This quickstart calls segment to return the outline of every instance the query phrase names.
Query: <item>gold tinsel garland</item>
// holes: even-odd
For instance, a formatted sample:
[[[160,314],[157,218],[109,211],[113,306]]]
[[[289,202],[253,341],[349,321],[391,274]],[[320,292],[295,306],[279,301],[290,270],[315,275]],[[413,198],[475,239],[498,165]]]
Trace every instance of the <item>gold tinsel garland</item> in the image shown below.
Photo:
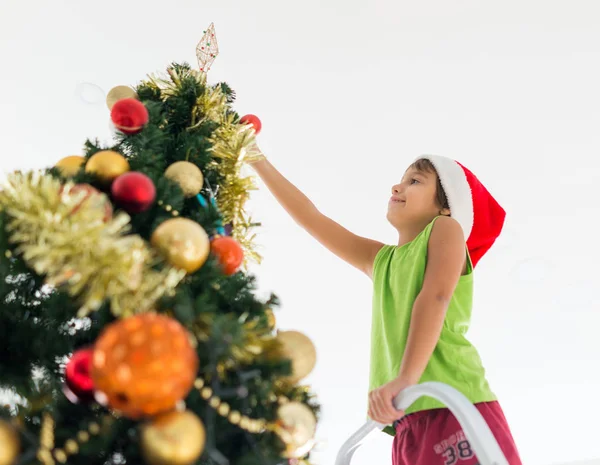
[[[71,193],[72,183],[68,183],[63,187],[59,181],[51,176],[37,172],[17,173],[8,175],[8,182],[0,192],[0,206],[10,217],[7,227],[10,243],[16,245],[16,251],[37,274],[45,276],[47,284],[54,286],[64,286],[70,295],[80,299],[81,306],[77,316],[81,317],[97,309],[108,299],[114,316],[125,316],[149,310],[159,298],[173,290],[185,276],[185,272],[165,265],[157,269],[153,268],[161,259],[139,235],[125,235],[130,231],[129,216],[122,212],[105,222],[105,209],[93,208],[89,202],[83,202],[84,193]]]
[[[249,231],[253,226],[252,220],[247,214],[244,207],[249,197],[249,192],[256,189],[254,178],[250,176],[241,176],[242,165],[253,160],[251,147],[255,139],[254,133],[249,126],[235,122],[235,116],[228,110],[227,97],[220,85],[212,87],[207,84],[206,73],[188,69],[184,72],[196,79],[205,91],[197,99],[196,104],[192,111],[192,121],[188,130],[193,130],[208,120],[216,122],[218,126],[211,139],[213,160],[207,168],[218,172],[223,181],[220,186],[216,200],[223,219],[223,224],[232,224],[232,237],[239,242],[245,253],[244,265],[247,265],[249,260],[259,264],[261,259],[254,246],[255,235]],[[168,68],[169,79],[150,75],[147,84],[159,89],[164,100],[178,93],[182,78],[175,68]]]
[[[223,187],[217,197],[217,204],[223,216],[223,223],[232,223],[233,227],[232,236],[239,242],[246,252],[246,257],[260,264],[261,257],[254,249],[253,243],[255,236],[249,232],[252,226],[251,218],[247,217],[244,206],[249,197],[250,191],[255,190],[256,186],[253,177],[242,177],[241,172],[243,164],[247,161],[245,157],[255,139],[254,132],[247,126],[234,123],[234,115],[230,114],[223,117],[218,128],[214,133],[212,139],[213,146],[212,151],[215,158],[212,166],[224,178]],[[218,86],[214,91],[223,93]]]

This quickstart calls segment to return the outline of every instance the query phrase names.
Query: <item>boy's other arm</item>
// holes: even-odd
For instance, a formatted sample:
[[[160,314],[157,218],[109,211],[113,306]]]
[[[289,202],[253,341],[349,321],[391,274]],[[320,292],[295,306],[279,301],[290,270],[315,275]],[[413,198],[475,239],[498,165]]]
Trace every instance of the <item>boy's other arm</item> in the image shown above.
[[[449,217],[441,217],[436,220],[429,239],[427,264],[422,288],[413,306],[410,326],[406,349],[402,360],[399,377],[413,384],[418,383],[438,342],[449,303],[461,275],[465,258],[465,241],[462,229],[457,221]]]

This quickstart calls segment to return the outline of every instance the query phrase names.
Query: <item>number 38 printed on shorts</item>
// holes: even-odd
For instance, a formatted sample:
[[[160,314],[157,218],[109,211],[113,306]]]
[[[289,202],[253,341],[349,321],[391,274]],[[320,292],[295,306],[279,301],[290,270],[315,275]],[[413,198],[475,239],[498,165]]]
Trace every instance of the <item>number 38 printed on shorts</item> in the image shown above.
[[[463,431],[459,431],[458,433],[452,435],[447,439],[435,445],[434,448],[435,452],[443,458],[443,465],[454,465],[462,461],[472,459],[475,455],[471,447],[469,442],[466,438]]]

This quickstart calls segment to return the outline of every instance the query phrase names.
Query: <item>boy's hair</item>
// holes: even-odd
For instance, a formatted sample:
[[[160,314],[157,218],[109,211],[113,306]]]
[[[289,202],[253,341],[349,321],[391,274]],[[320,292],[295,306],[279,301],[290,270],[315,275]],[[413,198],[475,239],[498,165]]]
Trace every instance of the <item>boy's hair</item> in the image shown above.
[[[437,182],[436,189],[436,200],[439,207],[449,209],[449,205],[446,194],[440,180],[440,178],[433,164],[427,159],[418,159],[408,167],[417,170],[415,171],[432,173],[436,175]]]

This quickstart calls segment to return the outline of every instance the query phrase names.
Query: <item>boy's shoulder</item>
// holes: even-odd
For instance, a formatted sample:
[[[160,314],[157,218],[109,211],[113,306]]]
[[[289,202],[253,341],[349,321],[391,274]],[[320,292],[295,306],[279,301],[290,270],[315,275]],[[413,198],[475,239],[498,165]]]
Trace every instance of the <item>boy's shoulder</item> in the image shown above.
[[[461,225],[453,218],[445,216],[436,217],[428,242],[428,257],[435,257],[432,259],[442,264],[451,261],[462,262],[461,276],[468,273],[468,265],[464,250],[466,246],[463,229]]]
[[[459,222],[455,219],[449,216],[440,215],[432,220],[430,240],[455,239],[461,239],[462,244],[466,241],[463,230]]]

